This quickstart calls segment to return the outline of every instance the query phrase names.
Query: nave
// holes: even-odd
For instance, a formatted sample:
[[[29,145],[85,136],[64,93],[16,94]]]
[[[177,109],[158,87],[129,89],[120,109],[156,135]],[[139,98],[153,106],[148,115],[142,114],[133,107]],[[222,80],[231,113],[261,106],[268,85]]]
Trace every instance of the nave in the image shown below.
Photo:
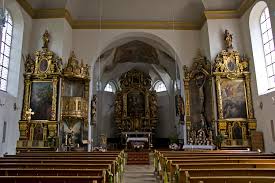
[[[168,183],[255,183],[274,183],[275,179],[275,158],[274,154],[244,151],[181,151],[156,150],[148,152],[149,158],[147,163],[143,161],[144,152],[131,152],[119,151],[97,152],[25,152],[14,155],[7,155],[0,159],[0,182],[15,183],[112,183],[141,183],[145,182],[152,183],[157,183],[161,182]],[[128,161],[131,153],[135,153],[135,163]]]

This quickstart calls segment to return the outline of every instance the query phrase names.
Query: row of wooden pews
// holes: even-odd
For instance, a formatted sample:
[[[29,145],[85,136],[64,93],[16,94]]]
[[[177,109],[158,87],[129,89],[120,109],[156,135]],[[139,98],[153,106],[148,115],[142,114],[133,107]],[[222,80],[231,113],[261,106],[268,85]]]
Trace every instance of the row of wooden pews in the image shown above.
[[[154,164],[156,172],[165,183],[171,182],[182,183],[253,183],[275,183],[275,155],[271,154],[262,154],[254,152],[240,151],[236,152],[228,151],[207,151],[203,152],[169,151],[159,151],[155,150],[154,155]]]
[[[26,152],[13,155],[7,155],[0,159],[0,182],[7,183],[120,183],[125,164],[125,156],[124,151],[109,151],[107,152]]]

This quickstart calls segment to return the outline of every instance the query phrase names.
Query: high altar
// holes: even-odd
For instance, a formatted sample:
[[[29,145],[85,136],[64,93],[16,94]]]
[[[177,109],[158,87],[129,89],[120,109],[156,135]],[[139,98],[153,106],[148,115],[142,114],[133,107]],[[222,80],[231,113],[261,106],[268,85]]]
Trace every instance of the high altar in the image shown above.
[[[129,141],[129,137],[134,134],[138,132],[138,136],[134,137],[137,142],[139,137],[142,141],[146,137],[151,145],[151,138],[154,134],[158,120],[157,115],[158,110],[157,107],[157,96],[155,91],[151,90],[151,77],[147,74],[143,72],[133,69],[123,74],[119,79],[121,90],[116,93],[115,104],[115,121],[120,134],[122,138],[125,142]]]

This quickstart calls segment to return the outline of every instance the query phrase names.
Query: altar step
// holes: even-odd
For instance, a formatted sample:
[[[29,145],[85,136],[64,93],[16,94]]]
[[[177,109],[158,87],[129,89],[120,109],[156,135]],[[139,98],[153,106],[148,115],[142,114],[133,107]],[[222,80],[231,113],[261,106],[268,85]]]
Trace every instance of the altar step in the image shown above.
[[[130,165],[148,165],[149,163],[149,152],[128,152],[127,155],[128,156],[127,160],[127,164]]]

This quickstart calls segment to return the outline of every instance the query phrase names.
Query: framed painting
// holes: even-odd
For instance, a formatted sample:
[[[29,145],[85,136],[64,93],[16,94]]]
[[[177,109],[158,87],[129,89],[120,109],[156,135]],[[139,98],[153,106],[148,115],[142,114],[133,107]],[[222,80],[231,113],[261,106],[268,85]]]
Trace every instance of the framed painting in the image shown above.
[[[227,79],[221,79],[220,85],[221,87],[221,95],[222,109],[224,119],[242,118],[246,119],[247,117],[246,95],[245,81],[241,79],[239,79],[233,80],[225,78]]]
[[[52,81],[33,81],[32,84],[31,88],[30,105],[31,108],[34,113],[34,114],[32,117],[33,120],[51,120],[52,110],[52,105],[53,89],[53,85]]]

